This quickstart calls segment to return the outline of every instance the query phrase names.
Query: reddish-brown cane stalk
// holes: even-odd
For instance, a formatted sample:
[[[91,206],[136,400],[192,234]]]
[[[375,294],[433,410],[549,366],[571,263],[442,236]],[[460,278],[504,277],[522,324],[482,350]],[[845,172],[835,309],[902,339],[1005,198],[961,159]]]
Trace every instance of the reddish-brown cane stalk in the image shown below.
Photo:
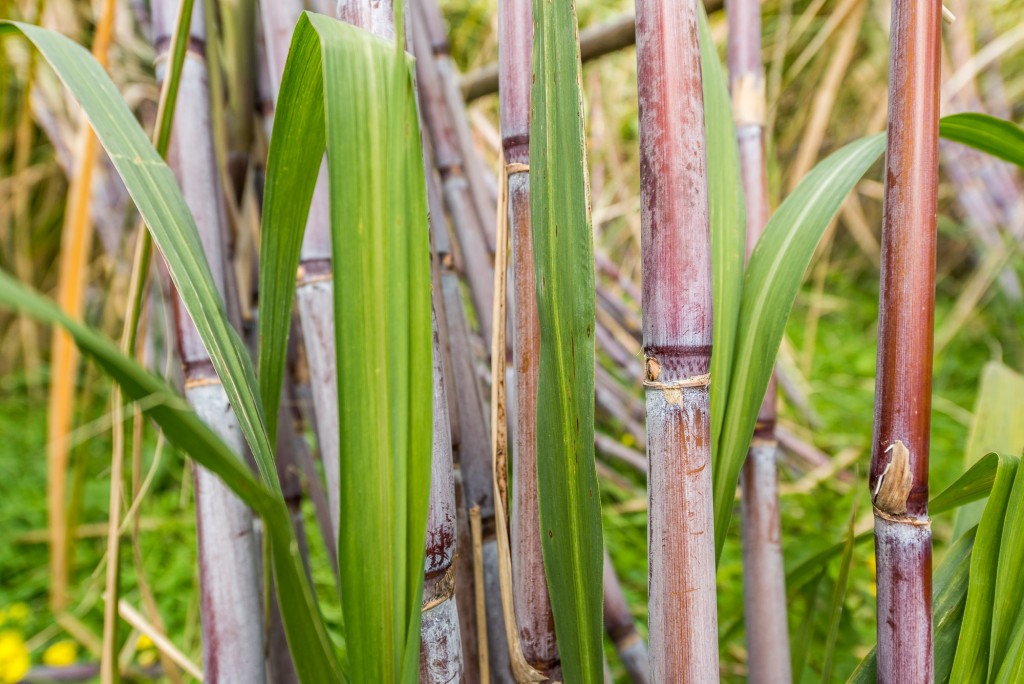
[[[641,175],[643,286],[643,328],[647,405],[649,472],[649,613],[651,676],[655,682],[715,683],[719,679],[711,466],[710,407],[708,383],[712,334],[712,283],[702,85],[698,36],[698,0],[636,0]]]
[[[894,0],[892,7],[889,104],[885,183],[885,212],[882,233],[881,280],[873,448],[869,483],[874,506],[877,579],[878,680],[881,684],[932,682],[933,676],[931,533],[927,507],[935,284],[941,0]]]
[[[773,379],[766,393],[741,477],[744,595],[749,680],[753,684],[791,682],[791,672],[776,463],[779,446],[774,434],[776,419],[776,387]],[[759,0],[727,0],[729,71],[741,172],[746,202],[747,232],[747,257],[751,253],[770,215],[765,162],[764,113],[766,107],[764,70],[761,58],[761,16]]]
[[[537,477],[536,414],[540,349],[540,336],[535,282],[530,199],[529,145],[532,36],[532,0],[502,0],[499,4],[500,121],[508,185],[508,223],[512,246],[513,292],[513,360],[516,402],[510,516],[510,534],[513,594],[516,622],[524,656],[531,666],[546,676],[552,676],[558,668],[558,654],[553,617],[543,562]]]
[[[452,444],[448,410],[448,404],[436,314],[433,321],[433,351],[434,425],[430,501],[427,531],[419,680],[422,684],[444,684],[461,680],[464,661],[458,608],[455,596],[456,574],[455,558],[457,549],[456,510],[452,458]]]

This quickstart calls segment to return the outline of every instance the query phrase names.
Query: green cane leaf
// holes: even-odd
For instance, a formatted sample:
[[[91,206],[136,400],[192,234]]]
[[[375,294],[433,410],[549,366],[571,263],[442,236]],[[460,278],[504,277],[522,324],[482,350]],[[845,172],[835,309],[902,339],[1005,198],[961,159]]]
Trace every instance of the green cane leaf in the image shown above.
[[[820,163],[807,175],[771,218],[750,259],[745,276],[736,347],[733,356],[733,371],[716,469],[713,473],[716,546],[720,555],[732,515],[735,490],[759,409],[770,379],[787,320],[805,271],[822,235],[848,193],[880,156],[885,147],[885,137],[879,134],[849,144]]]
[[[945,117],[940,120],[940,134],[944,139],[965,144],[984,152],[1024,168],[1024,129],[1009,121],[979,113],[963,113]]]
[[[701,3],[699,14],[699,32],[705,117],[709,211],[713,267],[713,351],[711,359],[711,383],[712,445],[718,445],[724,421],[733,367],[732,360],[735,347],[742,292],[746,237],[745,200],[740,172],[739,158],[727,76],[717,53],[705,10]],[[720,450],[713,448],[712,473],[719,468]]]
[[[302,235],[323,150],[328,155],[339,407],[340,508],[339,559],[342,606],[351,675],[354,681],[417,682],[419,635],[432,436],[430,282],[425,179],[410,60],[394,46],[348,24],[307,12],[295,27],[277,105],[268,166],[262,252],[266,259],[261,279],[261,377],[266,405],[276,407],[280,395]]]
[[[599,493],[594,458],[595,281],[581,86],[581,70],[575,2],[533,1],[534,41],[530,131],[531,203],[538,309],[541,337],[537,423],[538,482],[544,559],[562,667],[567,682],[594,682],[602,680],[602,600],[601,591],[603,556]]]
[[[198,453],[198,444],[188,450],[198,461],[220,475],[235,491],[263,517],[271,544],[271,556],[281,596],[282,614],[300,678],[305,682],[335,682],[341,678],[336,658],[299,557],[293,553],[295,539],[281,495],[252,364],[242,341],[229,322],[214,282],[193,220],[174,177],[128,109],[113,82],[88,51],[61,35],[41,28],[4,20],[0,25],[0,36],[19,32],[34,44],[80,105],[136,205],[165,260],[179,297],[193,320],[212,361],[259,468],[263,488],[273,496],[258,507],[243,494],[251,489],[223,464],[208,465]],[[120,383],[127,377],[107,360],[104,369]],[[66,328],[75,322],[50,318]],[[128,397],[139,388],[124,387]]]

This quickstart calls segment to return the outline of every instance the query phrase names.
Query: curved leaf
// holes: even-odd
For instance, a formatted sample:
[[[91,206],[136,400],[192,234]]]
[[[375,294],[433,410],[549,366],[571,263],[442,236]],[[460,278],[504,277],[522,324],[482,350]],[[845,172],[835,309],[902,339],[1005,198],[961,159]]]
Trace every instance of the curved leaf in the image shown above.
[[[1024,129],[1011,122],[981,113],[963,113],[945,117],[940,120],[940,134],[944,139],[964,144],[1024,168]]]
[[[167,433],[172,442],[174,429],[182,429],[192,435],[186,448],[195,459],[216,473],[264,518],[271,543],[271,555],[280,592],[283,617],[299,674],[304,682],[332,682],[341,679],[333,649],[299,558],[293,552],[295,538],[281,494],[252,365],[240,337],[230,324],[208,266],[194,222],[173,175],[149,141],[103,69],[88,52],[62,35],[24,23],[0,21],[0,35],[20,32],[34,44],[81,105],[101,144],[111,159],[163,255],[180,298],[192,318],[208,352],[259,467],[263,489],[271,499],[256,501],[245,498],[252,484],[240,479],[239,470],[225,463],[205,462],[208,438],[195,437],[195,427],[179,416]],[[95,357],[131,397],[139,388],[140,377],[126,374],[125,368],[113,362],[111,354],[82,325],[49,311],[47,320],[67,328],[85,352]],[[46,309],[37,307],[37,315],[42,315]]]
[[[849,144],[820,163],[809,173],[772,216],[750,259],[745,276],[736,347],[733,357],[734,365],[716,469],[713,473],[716,547],[720,555],[732,515],[735,489],[756,421],[757,414],[771,376],[787,320],[807,266],[825,229],[852,188],[881,155],[885,145],[885,135],[879,134]]]
[[[252,450],[264,482],[271,489],[280,490],[273,461],[273,451],[267,436],[253,368],[242,340],[229,322],[205,257],[195,224],[172,173],[151,144],[106,73],[86,50],[60,34],[27,24],[3,20],[0,24],[0,35],[20,32],[34,44],[81,106],[149,229],[164,258],[178,294],[194,322],[227,393],[244,435]]]

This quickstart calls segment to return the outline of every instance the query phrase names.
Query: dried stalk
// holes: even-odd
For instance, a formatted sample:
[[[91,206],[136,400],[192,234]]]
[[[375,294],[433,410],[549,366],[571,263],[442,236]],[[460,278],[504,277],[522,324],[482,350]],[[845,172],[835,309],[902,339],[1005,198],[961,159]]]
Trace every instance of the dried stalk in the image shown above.
[[[696,0],[637,0],[637,24],[643,263],[643,325],[649,461],[649,624],[652,679],[661,682],[715,682],[719,679],[713,516],[711,489],[711,424],[708,382],[712,334],[711,254],[702,93]]]
[[[941,1],[894,0],[892,8],[888,141],[886,159],[885,214],[883,226],[876,397],[872,458],[869,483],[874,504],[878,618],[878,682],[932,682],[933,675],[931,532],[927,508],[935,285]]]
[[[66,482],[69,452],[68,435],[71,424],[79,354],[69,335],[59,328],[54,328],[51,350],[51,383],[47,422],[48,522],[50,530],[50,607],[58,615],[65,610],[68,600],[68,540],[66,502]],[[91,127],[83,120],[76,146],[76,167],[68,190],[58,269],[57,302],[71,318],[80,318],[82,314],[85,282],[86,262],[92,246],[93,226],[90,213],[91,181],[97,153],[97,140]],[[104,0],[100,11],[93,42],[92,55],[105,69],[112,37],[115,8],[114,0]]]

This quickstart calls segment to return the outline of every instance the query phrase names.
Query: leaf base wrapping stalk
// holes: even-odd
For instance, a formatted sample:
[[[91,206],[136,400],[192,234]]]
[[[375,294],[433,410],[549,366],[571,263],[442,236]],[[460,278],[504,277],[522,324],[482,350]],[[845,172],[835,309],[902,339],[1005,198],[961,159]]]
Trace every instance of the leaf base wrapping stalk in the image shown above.
[[[529,171],[508,175],[509,226],[512,238],[514,279],[514,366],[516,407],[515,416],[515,447],[512,465],[512,496],[510,522],[513,586],[516,621],[524,656],[531,666],[547,676],[553,676],[558,664],[558,650],[549,594],[544,572],[537,479],[537,425],[536,414],[540,344],[540,333],[537,315],[530,213]]]

